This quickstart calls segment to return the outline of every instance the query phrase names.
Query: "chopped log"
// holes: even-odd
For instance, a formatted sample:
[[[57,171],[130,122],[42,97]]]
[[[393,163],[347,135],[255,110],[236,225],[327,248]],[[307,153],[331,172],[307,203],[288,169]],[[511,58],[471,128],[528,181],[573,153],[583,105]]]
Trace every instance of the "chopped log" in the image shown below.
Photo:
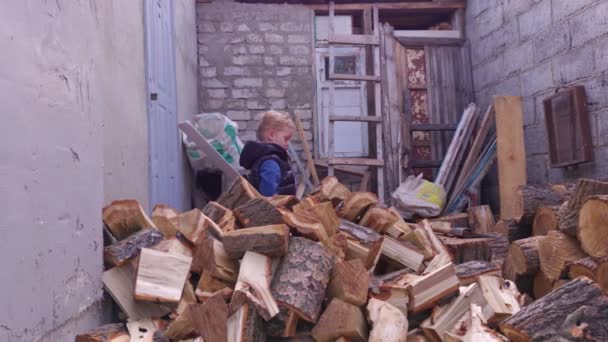
[[[281,311],[277,315],[267,322],[265,324],[265,332],[268,336],[277,337],[281,337],[286,338],[295,336],[298,323],[298,318],[296,313],[292,310],[283,307],[279,307]]]
[[[595,301],[582,306],[566,317],[561,327],[559,336],[567,341],[608,341],[608,298],[602,297]]]
[[[312,331],[312,337],[318,342],[331,342],[340,337],[345,337],[354,342],[363,342],[368,341],[368,327],[360,308],[342,301],[336,298],[332,300],[327,308]]]
[[[513,211],[513,218],[519,223],[523,225],[531,225],[538,208],[542,206],[553,206],[560,205],[567,200],[568,193],[557,191],[550,187],[538,185],[521,185],[516,192]]]
[[[402,312],[407,315],[408,312],[409,296],[407,289],[407,285],[402,285],[389,283],[381,286],[377,294],[372,294],[371,297],[389,303],[397,308]],[[411,281],[419,277],[414,275],[413,275]]]
[[[201,276],[198,283],[195,291],[195,295],[199,302],[204,303],[206,300],[219,293],[222,295],[225,300],[229,300],[233,294],[233,290],[230,285],[210,275],[209,272],[202,272]]]
[[[348,246],[348,236],[343,233],[338,233],[331,237],[321,242],[320,242],[325,248],[329,252],[335,257],[337,261],[341,261],[346,259],[346,257]]]
[[[384,237],[373,230],[369,228],[361,226],[345,220],[341,220],[338,230],[348,236],[348,246],[346,259],[350,260],[358,258],[362,260],[366,269],[371,270],[374,268],[381,254],[383,247]]]
[[[373,205],[367,210],[359,222],[360,225],[370,228],[377,232],[382,234],[387,229],[392,226],[400,220],[400,216],[393,211],[389,210],[389,208],[385,206],[381,205]]]
[[[156,245],[151,247],[152,249],[161,251],[173,254],[177,254],[189,257],[193,257],[193,250],[192,246],[188,243],[184,241],[186,239],[176,237],[172,237],[161,241]]]
[[[179,315],[183,314],[189,305],[197,303],[197,298],[195,294],[195,291],[191,282],[190,283],[189,275],[188,278],[184,285],[183,291],[182,292],[182,296],[175,310],[174,309],[174,314]]]
[[[227,330],[228,308],[222,296],[218,294],[210,298],[202,304],[196,304],[189,307],[191,318],[197,333],[206,341],[210,341],[227,342]]]
[[[317,219],[323,226],[328,236],[330,237],[336,234],[336,232],[340,223],[340,220],[331,204],[328,202],[324,202],[314,206],[306,211],[308,213],[313,217]]]
[[[228,317],[226,325],[227,325],[227,342],[266,342],[266,337],[263,328],[263,321],[251,305],[244,305],[234,313]]]
[[[453,213],[455,214],[450,214],[428,220],[432,223],[433,222],[447,222],[451,224],[451,227],[467,227],[468,225],[468,219],[469,215],[466,213]]]
[[[216,202],[211,201],[202,209],[202,213],[218,225],[222,233],[232,231],[236,229],[236,220],[233,211],[223,206]]]
[[[490,247],[492,257],[491,258],[491,262],[502,268],[505,259],[506,259],[509,247],[509,243],[508,238],[500,234],[496,233],[486,233],[492,239],[488,243]]]
[[[363,306],[367,301],[368,288],[370,280],[370,276],[359,258],[354,260],[339,262],[334,266],[329,284],[326,291],[326,295],[329,301],[336,297],[346,302],[359,307]]]
[[[483,304],[484,319],[491,325],[495,325],[517,313],[521,308],[519,303],[521,294],[519,293],[515,284],[511,281],[502,279],[502,278],[490,276],[481,276],[477,282],[482,293],[486,303]]]
[[[295,212],[299,212],[301,211],[310,209],[321,202],[315,197],[313,196],[308,196],[300,201],[299,203],[293,206],[292,211]]]
[[[83,333],[76,336],[76,342],[130,342],[130,336],[125,327],[124,323],[115,323],[113,324],[107,324],[94,329]]]
[[[434,232],[430,223],[428,220],[423,220],[421,226],[423,230],[424,230],[429,241],[436,254],[439,254],[444,253],[449,254],[449,249],[444,246],[442,241],[439,239],[438,235]]]
[[[418,313],[424,310],[432,307],[440,300],[452,294],[458,290],[459,286],[459,281],[456,274],[454,265],[451,263],[440,268],[435,271],[413,281],[408,288],[410,298],[409,307],[409,311],[413,313]]]
[[[283,217],[277,208],[276,208],[265,198],[261,197],[259,198],[252,199],[240,205],[234,209],[234,214],[239,223],[245,228],[252,227],[272,225],[283,224],[284,222]]]
[[[275,195],[267,199],[274,207],[279,208],[281,208],[289,210],[292,210],[294,206],[301,202],[300,201],[296,196],[292,195]]]
[[[164,332],[166,337],[172,340],[176,340],[180,341],[187,338],[192,337],[196,335],[195,329],[193,321],[191,317],[191,310],[190,306],[197,305],[195,304],[190,304],[184,312],[171,321]]]
[[[600,286],[604,292],[604,293],[608,295],[608,260],[605,259],[607,258],[603,258],[602,260],[598,262],[599,264],[597,271],[597,281]]]
[[[264,226],[258,227],[246,228],[224,233],[222,236],[222,240],[225,249],[228,256],[234,259],[238,259],[242,258],[246,251],[252,251],[271,257],[283,257],[287,252],[289,240],[289,230],[286,225],[282,224],[277,225]]]
[[[568,265],[569,273],[569,278],[574,279],[580,276],[585,276],[597,282],[598,280],[598,268],[605,263],[608,263],[608,257],[598,258],[590,257],[586,257],[573,262]]]
[[[192,258],[180,255],[167,253],[147,248],[143,248],[140,253],[135,284],[135,299],[145,301],[177,303],[181,298],[184,286],[188,276],[192,262]]]
[[[329,282],[330,272],[334,265],[333,256],[321,246],[309,240],[298,237],[293,237],[290,242],[288,253],[283,259],[273,278],[271,288],[272,295],[277,302],[295,311],[301,319],[314,323],[318,319],[327,286]]]
[[[243,177],[238,177],[240,178],[235,179],[228,189],[222,193],[216,202],[226,208],[233,210],[237,207],[252,199],[261,197],[258,191]]]
[[[267,321],[279,313],[279,309],[276,301],[270,290],[270,282],[272,266],[272,260],[268,257],[258,253],[247,251],[241,263],[239,275],[231,302],[231,311],[233,312],[247,303],[253,305],[257,312]]]
[[[467,210],[468,214],[468,225],[474,232],[479,233],[487,233],[492,232],[496,223],[495,219],[490,206],[486,205],[471,207]]]
[[[419,228],[417,224],[410,224],[405,222],[405,221],[400,220],[392,226],[386,229],[385,234],[393,237],[398,239],[402,239],[413,231]]]
[[[509,338],[514,341],[544,340],[549,341],[553,340],[559,333],[561,327],[568,316],[582,306],[600,299],[602,295],[599,287],[588,278],[582,277],[574,280],[568,283],[557,290],[545,296],[533,303],[521,309],[519,312],[500,324],[501,331]]]
[[[540,206],[537,210],[533,220],[532,227],[532,236],[543,236],[547,235],[549,231],[557,230],[559,225],[559,220],[557,214],[559,210],[559,206]]]
[[[478,278],[483,275],[490,276],[501,276],[502,272],[501,268],[495,264],[491,262],[483,261],[471,261],[457,265],[456,266],[456,273],[458,278],[460,282],[460,286],[466,286],[477,281]]]
[[[212,276],[230,283],[235,283],[238,273],[238,262],[235,260],[229,257],[222,242],[216,240],[209,236],[207,236],[200,244],[196,246],[193,257],[192,267],[191,271],[196,273],[209,272]]]
[[[424,230],[424,229],[419,228],[414,230],[413,230],[408,234],[402,237],[402,240],[409,242],[415,246],[424,256],[425,261],[431,260],[437,253],[433,248],[428,236]]]
[[[578,216],[581,208],[588,197],[596,195],[604,195],[608,194],[608,182],[603,182],[586,179],[579,179],[573,192],[568,201],[563,204],[558,212],[559,222],[559,230],[573,237],[577,236]]]
[[[336,208],[338,216],[343,219],[353,222],[358,222],[357,219],[361,217],[370,206],[380,203],[379,202],[377,195],[373,193],[369,192],[354,192],[347,195],[342,203]]]
[[[176,224],[179,231],[185,238],[193,244],[197,245],[203,241],[207,236],[207,232],[210,230],[215,230],[217,235],[221,234],[221,229],[210,219],[206,216],[198,209],[193,209],[193,210],[180,214],[175,219]]]
[[[579,214],[577,233],[578,240],[580,241],[581,247],[588,255],[595,257],[603,257],[608,256],[608,195],[600,195],[596,196],[588,197],[581,207]]]
[[[408,321],[406,316],[398,309],[389,303],[372,298],[367,305],[367,312],[368,320],[371,322],[372,328],[370,332],[368,341],[373,342],[406,342],[408,329]]]
[[[152,221],[157,228],[161,231],[166,238],[174,237],[178,231],[177,227],[174,222],[174,218],[178,216],[179,212],[175,209],[163,204],[158,204],[153,208],[152,217]]]
[[[117,266],[121,265],[140,254],[141,249],[153,246],[159,243],[163,238],[163,234],[155,229],[151,228],[136,232],[128,237],[104,248],[104,260],[106,265]]]
[[[385,235],[382,251],[382,255],[392,260],[417,272],[421,270],[423,265],[424,256],[417,248],[405,241],[401,241]]]
[[[510,219],[506,220],[499,220],[495,226],[494,231],[508,237],[510,243],[511,242],[530,237],[531,235],[531,226],[527,225],[521,225],[517,223],[514,219]]]
[[[466,315],[466,319],[462,323],[458,323],[459,334],[455,334],[451,332],[447,333],[450,337],[446,338],[446,341],[451,341],[474,342],[480,341],[489,342],[503,342],[510,341],[505,337],[487,326],[484,318],[483,317],[482,308],[475,304],[471,304],[471,307],[469,311]]]
[[[319,192],[315,194],[320,202],[330,201],[334,207],[344,200],[347,195],[350,194],[350,190],[339,182],[337,178],[333,176],[329,176],[321,181]]]
[[[121,240],[138,231],[149,227],[156,228],[156,227],[136,200],[126,199],[128,200],[118,200],[111,202],[111,204],[103,208],[102,213],[102,220],[116,239]]]
[[[153,341],[155,342],[159,340],[154,338],[160,334],[167,341],[169,341],[164,335],[163,331],[159,331],[159,325],[165,323],[160,320],[158,325],[154,320],[150,319],[144,319],[142,320],[129,320],[126,324],[127,329],[130,336],[130,342],[146,342]]]
[[[548,279],[554,281],[560,278],[561,276],[567,269],[568,264],[575,261],[586,257],[585,253],[580,248],[577,240],[566,235],[558,231],[552,231],[539,242],[538,252],[540,263],[540,268]]]
[[[502,269],[504,278],[514,282],[519,290],[523,293],[532,293],[533,285],[533,275],[525,275],[517,274],[511,257],[508,255],[503,264]]]
[[[324,241],[329,237],[322,223],[317,219],[313,217],[306,211],[291,212],[286,210],[280,209],[284,222],[290,227],[293,234],[297,236],[302,236],[315,241]]]
[[[524,274],[533,275],[540,269],[540,263],[538,253],[539,243],[545,237],[541,236],[535,236],[537,237],[532,237],[515,241],[511,245],[509,252],[516,273],[524,275]]]
[[[450,254],[455,264],[459,264],[471,261],[479,260],[486,261],[490,261],[492,256],[489,243],[492,239],[488,238],[468,238],[468,239],[445,236],[439,236],[439,238]]]

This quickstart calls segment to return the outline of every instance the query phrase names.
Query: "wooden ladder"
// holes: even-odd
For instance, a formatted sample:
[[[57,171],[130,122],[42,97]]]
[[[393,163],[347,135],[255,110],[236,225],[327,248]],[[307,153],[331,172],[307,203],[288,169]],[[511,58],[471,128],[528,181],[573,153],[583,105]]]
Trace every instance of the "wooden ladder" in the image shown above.
[[[374,5],[372,16],[373,30],[371,34],[353,35],[335,34],[335,4],[332,0],[329,5],[329,33],[328,37],[329,59],[329,103],[328,162],[328,176],[334,176],[334,165],[351,165],[375,167],[377,172],[377,194],[380,200],[384,202],[384,167],[382,137],[382,126],[383,120],[381,106],[380,61],[380,41],[378,8]],[[370,125],[375,125],[376,141],[375,158],[338,158],[334,156],[334,125],[336,121],[359,122],[366,122]],[[374,115],[370,116],[344,115],[334,115],[334,94],[335,88],[334,81],[341,80],[374,82]],[[372,55],[373,61],[373,75],[362,75],[340,74],[335,73],[334,50],[336,45],[343,46],[371,46],[373,51]],[[366,60],[371,57],[366,54]]]

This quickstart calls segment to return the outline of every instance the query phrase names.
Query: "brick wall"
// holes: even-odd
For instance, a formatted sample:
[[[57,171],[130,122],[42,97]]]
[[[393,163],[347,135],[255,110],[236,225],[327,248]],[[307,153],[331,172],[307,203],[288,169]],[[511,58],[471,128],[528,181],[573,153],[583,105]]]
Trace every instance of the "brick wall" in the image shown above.
[[[476,101],[484,106],[488,104],[494,94],[523,96],[525,135],[529,182],[541,183],[571,180],[579,177],[608,178],[608,1],[602,0],[469,0],[467,11],[467,35],[471,43],[471,55]],[[557,86],[584,85],[587,93],[595,156],[595,162],[583,165],[573,170],[554,169],[549,166],[542,99],[555,92]]]
[[[312,41],[312,11],[302,6],[294,5],[273,5],[236,3],[231,1],[217,1],[210,3],[202,3],[197,5],[200,86],[199,95],[200,112],[222,112],[239,124],[240,133],[243,140],[255,140],[256,118],[259,113],[272,109],[299,114],[303,121],[306,136],[312,149],[312,133],[311,129],[314,87],[312,66],[313,62]],[[293,142],[297,150],[302,150],[299,141],[296,137]]]

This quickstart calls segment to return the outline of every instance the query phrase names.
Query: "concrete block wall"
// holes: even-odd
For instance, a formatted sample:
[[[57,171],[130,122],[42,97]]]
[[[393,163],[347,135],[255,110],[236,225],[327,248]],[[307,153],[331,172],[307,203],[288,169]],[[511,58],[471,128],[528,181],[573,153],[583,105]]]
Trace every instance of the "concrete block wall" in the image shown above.
[[[494,94],[523,96],[526,152],[529,182],[537,183],[558,182],[573,180],[579,177],[608,178],[608,0],[469,0],[466,16],[466,32],[471,44],[471,57],[476,101],[483,106],[489,104]],[[587,93],[594,148],[595,162],[582,165],[573,169],[550,168],[542,102],[547,96],[553,94],[559,86],[584,85]]]
[[[243,140],[256,140],[257,115],[270,109],[299,114],[302,119],[306,137],[312,148],[312,114],[314,91],[313,71],[312,28],[313,12],[305,7],[296,5],[273,5],[236,3],[231,1],[217,1],[197,4],[197,18],[199,61],[199,112],[221,112],[239,124],[240,135]],[[297,150],[302,150],[298,139],[294,138],[294,144]]]

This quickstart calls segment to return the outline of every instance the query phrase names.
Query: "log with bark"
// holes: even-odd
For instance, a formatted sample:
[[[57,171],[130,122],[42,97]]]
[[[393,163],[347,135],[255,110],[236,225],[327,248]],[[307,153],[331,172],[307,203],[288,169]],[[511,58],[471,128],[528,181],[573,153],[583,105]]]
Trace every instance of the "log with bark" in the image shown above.
[[[174,218],[178,216],[179,212],[175,209],[163,204],[158,204],[154,206],[152,214],[152,221],[154,224],[163,234],[167,238],[175,236],[178,231],[176,226],[174,222]]]
[[[122,265],[129,260],[139,255],[142,248],[152,247],[157,244],[163,239],[163,235],[159,230],[152,228],[139,231],[122,240],[120,240],[114,244],[104,248],[104,260],[107,266],[118,266]]]
[[[545,238],[542,235],[514,241],[511,245],[509,251],[510,257],[516,273],[523,275],[527,274],[529,275],[533,275],[539,270],[540,266],[538,251],[540,241]]]
[[[440,300],[452,294],[458,290],[459,285],[459,281],[456,275],[454,264],[450,263],[430,273],[415,280],[409,284],[408,291],[410,299],[408,306],[410,312],[414,313],[418,313],[434,306]]]
[[[578,217],[577,236],[583,250],[592,257],[603,257],[608,256],[608,195],[599,195],[590,197],[584,202],[579,212]]]
[[[284,222],[281,212],[270,203],[266,198],[261,197],[259,198],[252,199],[240,205],[234,209],[234,215],[243,228],[272,225],[283,224]]]
[[[570,279],[574,279],[580,276],[585,276],[597,282],[597,271],[599,266],[603,263],[608,262],[608,257],[604,258],[594,258],[589,256],[585,258],[580,259],[573,262],[568,265],[569,275]]]
[[[582,306],[587,305],[601,299],[602,295],[599,286],[586,277],[580,277],[568,283],[557,290],[545,296],[533,303],[523,308],[519,312],[500,324],[501,331],[509,338],[513,341],[520,341],[541,340],[550,341],[555,340],[567,317]]]
[[[456,273],[458,278],[460,282],[460,286],[466,286],[477,281],[481,275],[494,276],[501,276],[502,272],[501,268],[497,265],[491,262],[483,261],[471,261],[457,265],[456,266]]]
[[[329,237],[325,228],[321,222],[316,218],[311,216],[308,212],[303,210],[295,212],[291,212],[283,209],[279,209],[282,215],[284,222],[290,227],[293,234],[297,236],[302,236],[315,241],[324,241]]]
[[[489,244],[491,240],[490,238],[466,238],[468,239],[445,236],[438,236],[442,243],[447,249],[455,264],[460,264],[465,262],[478,260],[485,261],[491,261],[491,250]]]
[[[515,270],[514,264],[510,255],[507,255],[502,266],[503,276],[505,279],[513,281],[516,285],[519,290],[523,293],[532,293],[533,285],[533,275],[526,275],[518,274]]]
[[[369,192],[354,192],[347,195],[342,203],[339,204],[336,209],[339,217],[346,220],[357,223],[360,217],[364,214],[367,209],[371,206],[379,203],[377,195],[373,193]]]
[[[80,334],[76,336],[76,342],[127,342],[131,341],[130,336],[124,324],[122,323],[115,323],[113,324],[107,324],[86,332]]]
[[[568,264],[583,258],[587,256],[580,248],[578,241],[558,231],[552,231],[539,242],[538,252],[540,264],[540,268],[548,279],[554,281],[560,278],[565,271],[566,273]]]
[[[278,208],[281,208],[289,210],[293,210],[293,207],[299,203],[300,202],[296,196],[292,195],[275,195],[267,199],[274,206]]]
[[[286,225],[282,224],[277,225],[263,226],[258,227],[246,228],[224,233],[222,236],[222,241],[227,254],[230,258],[238,259],[242,258],[246,251],[252,251],[271,257],[283,257],[287,252],[289,240],[289,230]]]
[[[210,234],[209,231],[214,231],[213,235],[221,235],[221,230],[218,225],[205,215],[198,209],[194,209],[187,212],[182,213],[175,218],[176,225],[180,233],[189,241],[196,246],[203,241]]]
[[[502,235],[497,233],[486,233],[492,239],[488,243],[490,247],[491,253],[491,262],[502,268],[502,266],[507,256],[509,248],[509,244],[508,237]]]
[[[340,337],[346,337],[349,341],[356,342],[363,342],[368,341],[368,327],[362,312],[360,308],[337,299],[333,299],[315,326],[312,331],[312,336],[316,342],[331,342]]]
[[[196,335],[196,333],[192,317],[191,316],[191,307],[197,304],[190,304],[183,314],[179,315],[175,319],[171,321],[164,332],[165,336],[170,339],[180,341],[192,337]]]
[[[455,214],[450,214],[428,220],[432,223],[433,222],[448,222],[451,226],[452,227],[467,227],[469,222],[469,215],[466,213],[453,213]]]
[[[340,220],[330,202],[324,202],[314,206],[306,211],[309,215],[318,220],[323,226],[325,230],[328,237],[335,235],[337,230],[340,223]]]
[[[330,273],[334,265],[334,257],[320,245],[304,238],[298,237],[293,237],[290,242],[288,253],[281,262],[272,280],[271,289],[272,295],[278,303],[295,311],[301,319],[314,323],[318,318],[321,310],[321,306],[330,277]]]
[[[588,303],[582,306],[566,317],[558,335],[565,340],[570,341],[608,341],[608,297],[602,297],[593,302]]]
[[[336,297],[346,302],[359,307],[363,306],[367,301],[368,288],[370,280],[370,276],[364,266],[360,258],[348,261],[343,261],[336,263],[333,269],[330,281],[326,291],[326,295],[329,301]]]
[[[519,187],[516,193],[513,211],[513,218],[519,223],[523,225],[531,225],[537,210],[539,207],[544,206],[560,205],[565,201],[569,195],[568,191],[560,191],[553,187],[528,184]]]
[[[180,255],[167,253],[147,248],[143,248],[140,253],[135,284],[135,299],[144,301],[177,303],[180,301],[185,283],[187,280],[192,262],[192,258]]]
[[[231,210],[252,199],[261,197],[258,191],[243,177],[239,177],[233,181],[226,191],[224,191],[216,201],[219,204]]]
[[[336,177],[332,176],[328,176],[321,182],[319,191],[315,195],[321,202],[330,201],[334,207],[344,200],[349,193],[350,195],[350,190],[338,181]]]
[[[230,283],[234,283],[236,281],[238,273],[238,262],[228,256],[223,243],[209,236],[207,236],[200,244],[196,246],[193,256],[192,268],[191,271],[197,273],[208,272],[212,276]]]
[[[263,322],[261,318],[254,309],[253,306],[248,304],[243,306],[229,316],[226,323],[227,329],[227,342],[265,342],[266,338],[263,327]]]
[[[392,226],[399,221],[400,217],[399,215],[385,206],[376,204],[370,207],[364,214],[359,222],[360,225],[370,228],[381,234],[387,229]]]
[[[558,213],[559,221],[559,230],[573,237],[577,236],[578,216],[579,212],[583,204],[587,199],[588,197],[596,195],[604,195],[608,194],[608,182],[603,182],[586,179],[579,179],[573,192],[568,201],[561,206]]]
[[[537,210],[534,217],[532,225],[532,236],[543,236],[547,235],[549,231],[557,230],[559,225],[558,213],[560,206],[540,206]]]
[[[191,318],[196,331],[205,341],[210,341],[227,342],[227,330],[228,308],[222,296],[218,294],[210,298],[202,304],[196,304],[189,307]]]
[[[121,240],[138,231],[149,227],[156,228],[156,227],[136,200],[126,199],[128,200],[118,200],[111,202],[111,204],[103,208],[102,213],[102,220],[112,234],[116,239]]]
[[[481,276],[477,282],[485,300],[483,304],[484,319],[492,326],[496,325],[507,318],[518,312],[521,308],[520,302],[521,296],[516,285],[511,281],[492,276]]]
[[[608,262],[606,258],[602,258],[602,260],[598,262],[599,264],[597,271],[597,281],[604,292],[604,293],[608,295]]]
[[[211,201],[202,209],[202,213],[218,225],[221,231],[221,232],[225,232],[232,231],[236,229],[236,220],[233,211],[223,206],[216,202]]]
[[[408,321],[406,315],[397,308],[389,303],[377,299],[371,298],[367,306],[367,313],[368,321],[371,322],[372,328],[369,334],[368,342],[406,342],[408,329]]]
[[[265,333],[269,336],[286,338],[295,336],[298,323],[298,318],[296,313],[292,310],[285,307],[279,307],[280,311],[277,315],[270,320],[264,324]]]
[[[531,225],[521,225],[517,223],[514,219],[509,219],[507,220],[499,220],[495,226],[494,231],[508,237],[510,243],[511,242],[530,237],[531,235]]]
[[[491,209],[489,205],[483,205],[481,206],[470,207],[467,211],[468,213],[468,225],[474,232],[479,233],[487,233],[492,232],[496,223],[494,216]]]
[[[346,259],[348,260],[357,259],[357,258],[362,260],[366,269],[369,270],[373,270],[380,256],[383,249],[384,237],[373,230],[369,228],[361,226],[345,220],[341,220],[338,231],[348,236],[347,243],[348,245]]]

